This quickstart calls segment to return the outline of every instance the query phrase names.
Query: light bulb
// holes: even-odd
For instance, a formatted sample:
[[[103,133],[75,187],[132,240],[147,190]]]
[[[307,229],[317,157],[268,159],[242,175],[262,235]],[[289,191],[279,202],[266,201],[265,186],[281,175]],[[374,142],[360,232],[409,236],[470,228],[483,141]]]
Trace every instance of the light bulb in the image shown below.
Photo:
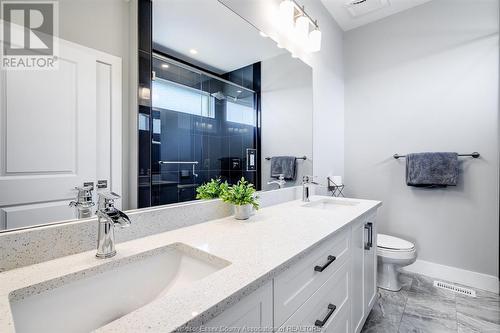
[[[319,29],[315,29],[309,34],[309,38],[308,45],[309,43],[308,50],[310,52],[316,52],[320,51],[321,47],[321,43],[322,35],[321,31]]]
[[[309,25],[309,19],[305,16],[304,15],[299,17],[296,21],[296,23],[294,31],[294,41],[302,48],[306,48],[308,47]]]

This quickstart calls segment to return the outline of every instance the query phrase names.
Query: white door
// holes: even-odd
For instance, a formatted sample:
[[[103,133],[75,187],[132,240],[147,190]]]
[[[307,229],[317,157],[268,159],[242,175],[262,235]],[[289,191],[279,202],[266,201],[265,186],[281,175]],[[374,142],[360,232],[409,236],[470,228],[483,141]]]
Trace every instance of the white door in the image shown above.
[[[74,209],[67,204],[76,197],[75,187],[87,182],[108,181],[108,190],[121,191],[121,59],[98,51],[60,40],[59,68],[55,70],[35,71],[0,71],[0,230],[24,227],[75,218]]]

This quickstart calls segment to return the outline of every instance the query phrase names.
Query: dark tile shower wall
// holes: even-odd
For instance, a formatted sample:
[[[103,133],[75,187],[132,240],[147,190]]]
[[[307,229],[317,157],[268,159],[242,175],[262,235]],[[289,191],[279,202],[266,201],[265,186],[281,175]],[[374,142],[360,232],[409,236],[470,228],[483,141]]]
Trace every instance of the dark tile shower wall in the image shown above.
[[[152,170],[151,205],[158,205],[193,200],[196,195],[196,187],[208,181],[212,178],[221,178],[233,184],[243,177],[255,184],[257,183],[257,172],[246,172],[246,148],[256,148],[257,140],[257,131],[255,126],[227,121],[227,114],[226,101],[215,99],[215,117],[212,118],[153,107],[153,120],[160,129],[159,133],[154,133],[151,147],[152,161]],[[177,69],[171,65],[168,70],[162,70],[160,62],[155,58],[153,68],[156,72],[157,77],[210,93],[224,90],[224,83],[210,77]],[[252,80],[254,67],[252,64],[231,75],[240,85],[243,72]],[[159,164],[158,161],[198,161],[195,172],[198,176],[193,175],[192,164]],[[245,87],[252,83],[245,82]]]

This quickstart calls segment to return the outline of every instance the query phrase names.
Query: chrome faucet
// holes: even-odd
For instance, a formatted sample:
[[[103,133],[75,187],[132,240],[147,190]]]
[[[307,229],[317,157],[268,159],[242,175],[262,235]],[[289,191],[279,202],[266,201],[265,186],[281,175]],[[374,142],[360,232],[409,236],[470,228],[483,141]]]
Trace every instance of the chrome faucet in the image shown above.
[[[93,201],[93,196],[92,192],[94,188],[93,185],[85,185],[82,187],[74,187],[78,192],[76,199],[76,201],[71,201],[69,204],[70,207],[75,207],[76,214],[76,218],[79,219],[88,218],[92,216],[92,212],[91,207],[95,205]]]
[[[131,223],[129,217],[124,213],[114,207],[114,201],[121,197],[113,192],[108,193],[99,193],[98,208],[96,213],[98,217],[98,237],[96,258],[110,258],[116,255],[114,233],[115,226],[119,226],[122,228],[130,227]]]
[[[302,201],[304,202],[308,202],[310,201],[309,197],[310,193],[309,189],[310,185],[314,184],[315,185],[320,185],[317,183],[312,181],[313,176],[309,176],[305,175],[303,178],[302,184],[303,186],[303,194]]]
[[[273,184],[277,184],[279,188],[279,189],[283,188],[286,183],[284,176],[284,174],[279,174],[279,176],[278,180],[268,181],[267,184],[269,185]]]

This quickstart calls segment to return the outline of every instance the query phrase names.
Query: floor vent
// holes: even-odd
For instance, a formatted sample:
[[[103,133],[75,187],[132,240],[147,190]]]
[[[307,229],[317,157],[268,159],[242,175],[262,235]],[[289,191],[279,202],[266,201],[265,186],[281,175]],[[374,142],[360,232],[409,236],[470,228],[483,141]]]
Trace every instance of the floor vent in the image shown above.
[[[476,297],[476,294],[475,290],[469,288],[461,287],[455,285],[440,281],[434,281],[434,286],[443,289],[471,297]]]

